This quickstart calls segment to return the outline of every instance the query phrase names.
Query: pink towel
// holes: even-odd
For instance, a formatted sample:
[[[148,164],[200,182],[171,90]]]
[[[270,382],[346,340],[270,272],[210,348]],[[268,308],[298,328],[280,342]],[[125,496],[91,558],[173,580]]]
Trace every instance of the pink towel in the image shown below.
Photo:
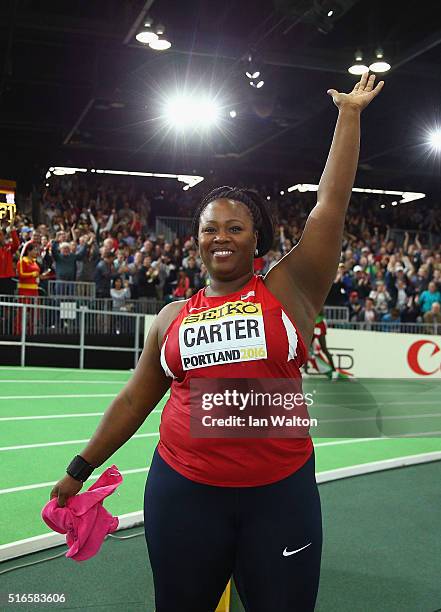
[[[111,515],[103,506],[104,498],[112,494],[121,483],[123,479],[117,467],[113,465],[106,469],[94,484],[85,492],[68,498],[65,507],[58,506],[58,501],[56,497],[50,500],[44,507],[41,514],[44,521],[51,529],[59,533],[66,534],[66,542],[69,548],[66,557],[79,561],[83,561],[95,555],[99,550],[106,535],[116,530],[119,523],[118,518]]]

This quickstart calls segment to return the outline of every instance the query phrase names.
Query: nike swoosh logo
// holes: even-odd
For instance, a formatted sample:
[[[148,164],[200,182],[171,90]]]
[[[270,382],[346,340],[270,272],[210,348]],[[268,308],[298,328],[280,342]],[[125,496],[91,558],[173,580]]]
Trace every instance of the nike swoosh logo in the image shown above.
[[[243,300],[249,298],[247,297],[255,296],[255,291],[251,290],[253,291],[249,291],[247,294],[241,295],[241,299]]]
[[[204,307],[193,307],[189,308],[189,312],[191,312],[195,310],[200,310],[205,308],[205,309],[209,307],[205,306],[202,306]]]
[[[296,550],[292,551],[287,551],[286,546],[283,552],[283,556],[287,557],[297,553],[305,549],[311,545],[313,543],[311,542],[306,545]]]

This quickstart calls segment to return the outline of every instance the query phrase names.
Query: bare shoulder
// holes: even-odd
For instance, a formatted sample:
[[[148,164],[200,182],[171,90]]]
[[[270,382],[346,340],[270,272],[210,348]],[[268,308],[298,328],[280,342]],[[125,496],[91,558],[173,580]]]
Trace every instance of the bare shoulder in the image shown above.
[[[179,314],[189,300],[182,300],[170,303],[164,306],[158,314],[155,322],[157,327],[158,337],[158,341],[161,345],[165,332],[170,325],[173,321]]]

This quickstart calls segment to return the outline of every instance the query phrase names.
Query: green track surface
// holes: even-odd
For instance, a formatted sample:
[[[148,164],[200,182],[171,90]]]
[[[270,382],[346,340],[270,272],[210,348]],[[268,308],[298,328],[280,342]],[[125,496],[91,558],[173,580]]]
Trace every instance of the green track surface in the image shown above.
[[[130,372],[124,371],[79,370],[32,368],[0,368],[1,393],[0,398],[0,419],[30,416],[51,416],[51,419],[17,420],[0,420],[0,458],[1,462],[0,497],[0,545],[51,532],[40,518],[41,509],[49,498],[52,485],[7,492],[3,490],[54,482],[63,476],[65,467],[72,457],[85,446],[85,442],[69,442],[89,439],[100,420],[100,416],[54,418],[55,415],[104,412],[113,397],[130,377]],[[397,408],[399,414],[410,416],[405,422],[409,432],[435,432],[441,429],[439,384],[418,384],[407,381],[365,381],[361,384],[334,384],[317,380],[306,380],[304,392],[315,390],[320,401],[316,411],[320,416],[338,413],[341,417],[353,413],[355,405],[358,414],[375,416],[369,423],[368,436],[374,431],[385,431],[387,423],[380,418]],[[441,450],[441,438],[420,436],[395,439],[350,439],[342,437],[335,438],[319,438],[315,440],[317,473],[345,467]],[[139,469],[144,471],[124,475],[124,481],[117,493],[106,500],[106,507],[111,513],[119,515],[142,510],[145,480],[152,455],[158,439],[158,428],[165,397],[136,434],[151,434],[130,440],[105,463],[106,467],[114,462],[121,471]],[[6,449],[10,446],[43,445],[29,448]],[[416,405],[419,412],[413,417]],[[83,397],[56,397],[79,395]],[[54,442],[61,443],[53,446],[47,445]]]

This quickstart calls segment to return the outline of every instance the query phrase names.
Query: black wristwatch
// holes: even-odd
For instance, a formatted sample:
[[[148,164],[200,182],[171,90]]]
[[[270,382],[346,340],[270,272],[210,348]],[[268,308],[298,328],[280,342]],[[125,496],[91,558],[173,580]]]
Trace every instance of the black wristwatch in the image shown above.
[[[87,480],[95,468],[87,462],[79,455],[76,455],[66,469],[67,474],[68,474],[75,479],[84,482]]]

